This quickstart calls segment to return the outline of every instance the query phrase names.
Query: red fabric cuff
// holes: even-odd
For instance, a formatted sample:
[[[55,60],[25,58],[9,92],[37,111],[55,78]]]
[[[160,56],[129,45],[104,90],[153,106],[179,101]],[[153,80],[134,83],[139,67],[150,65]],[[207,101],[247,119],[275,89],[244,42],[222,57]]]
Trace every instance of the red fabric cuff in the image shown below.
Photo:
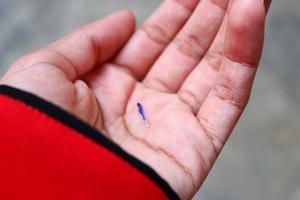
[[[45,200],[74,199],[128,199],[132,200],[139,199],[179,199],[177,195],[159,175],[149,167],[124,151],[101,134],[75,117],[50,103],[43,100],[31,94],[6,86],[0,86],[0,183],[0,199],[41,199]]]

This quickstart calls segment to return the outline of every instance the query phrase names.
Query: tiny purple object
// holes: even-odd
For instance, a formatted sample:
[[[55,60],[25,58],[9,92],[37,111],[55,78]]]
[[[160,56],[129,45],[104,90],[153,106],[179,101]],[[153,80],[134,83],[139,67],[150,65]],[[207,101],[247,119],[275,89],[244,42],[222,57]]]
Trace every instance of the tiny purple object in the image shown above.
[[[146,116],[142,105],[140,104],[142,103],[137,103],[138,109],[139,112],[146,125],[147,128],[149,128],[149,125],[148,120]]]

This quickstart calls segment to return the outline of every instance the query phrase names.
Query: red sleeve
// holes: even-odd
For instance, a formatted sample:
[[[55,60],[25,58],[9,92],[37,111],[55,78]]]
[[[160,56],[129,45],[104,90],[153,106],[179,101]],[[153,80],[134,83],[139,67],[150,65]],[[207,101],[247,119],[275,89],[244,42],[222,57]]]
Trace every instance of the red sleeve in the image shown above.
[[[149,167],[127,153],[107,139],[103,135],[68,113],[57,107],[31,94],[6,86],[0,86],[0,199],[37,199],[50,200],[70,199],[74,200],[79,199],[89,200],[94,199],[128,199],[132,200],[139,199],[147,200],[158,199],[178,199],[177,195],[159,175]]]

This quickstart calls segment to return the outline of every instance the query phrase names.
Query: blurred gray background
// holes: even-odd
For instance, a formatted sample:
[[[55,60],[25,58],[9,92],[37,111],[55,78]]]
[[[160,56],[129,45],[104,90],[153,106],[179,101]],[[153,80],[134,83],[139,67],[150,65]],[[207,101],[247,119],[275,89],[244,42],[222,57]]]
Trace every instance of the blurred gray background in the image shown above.
[[[205,200],[300,200],[300,70],[299,58],[300,54],[300,0],[274,0],[267,25],[266,44],[262,61],[256,81],[251,101],[239,124],[205,183],[195,198]],[[100,18],[114,11],[125,8],[133,10],[140,24],[162,1],[156,0],[0,0],[0,76],[18,58],[24,54],[52,42],[77,27],[86,23]]]

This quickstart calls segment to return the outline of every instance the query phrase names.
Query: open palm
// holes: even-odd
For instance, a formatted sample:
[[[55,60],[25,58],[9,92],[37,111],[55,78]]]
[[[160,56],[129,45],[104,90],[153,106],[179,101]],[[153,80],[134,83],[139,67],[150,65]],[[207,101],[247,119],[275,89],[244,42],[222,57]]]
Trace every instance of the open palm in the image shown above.
[[[8,84],[34,93],[60,106],[99,130],[125,150],[149,165],[161,175],[184,200],[192,197],[203,182],[247,103],[258,63],[262,52],[266,7],[261,0],[204,0],[174,1],[168,0],[145,22],[141,29],[132,35],[134,28],[134,18],[130,12],[122,11],[102,20],[86,26],[44,49],[37,51],[22,58],[11,68],[1,81],[1,84]],[[151,126],[147,127],[138,112],[137,102],[142,104]]]

